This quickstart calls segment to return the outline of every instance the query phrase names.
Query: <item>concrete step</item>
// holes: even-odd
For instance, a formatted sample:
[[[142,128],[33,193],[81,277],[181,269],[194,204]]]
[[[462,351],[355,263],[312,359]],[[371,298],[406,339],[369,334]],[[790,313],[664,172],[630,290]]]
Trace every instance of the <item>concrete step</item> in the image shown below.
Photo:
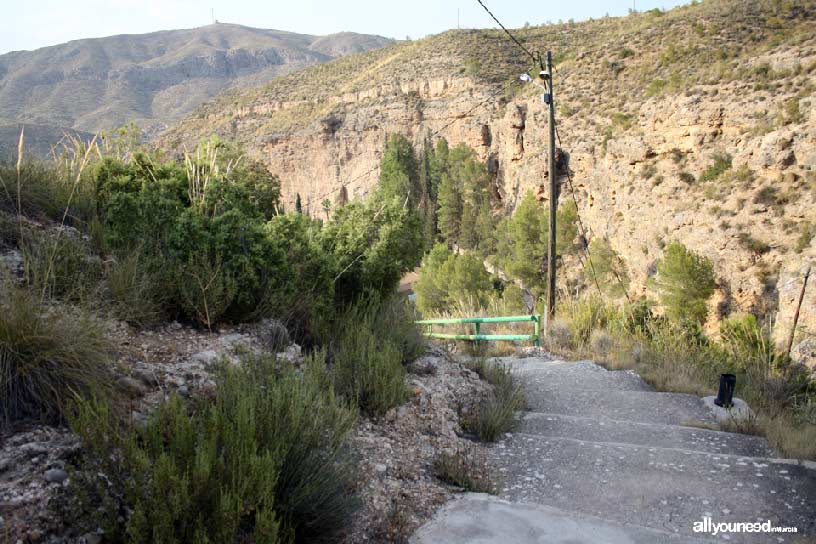
[[[412,536],[410,542],[414,544],[574,544],[584,543],[623,544],[652,544],[659,542],[699,544],[715,542],[714,540],[698,538],[690,539],[676,534],[631,524],[621,524],[598,518],[538,505],[512,503],[482,494],[467,493],[460,498],[450,502],[436,515],[433,521],[425,525]]]
[[[714,416],[699,397],[693,395],[647,391],[621,391],[614,388],[593,390],[564,388],[560,387],[543,387],[532,382],[524,382],[524,389],[527,399],[527,407],[529,411],[602,419],[673,425],[684,425],[691,422],[716,423]]]
[[[550,388],[562,388],[586,390],[607,390],[612,387],[618,390],[649,391],[653,390],[641,377],[631,370],[610,371],[590,361],[569,362],[530,357],[525,359],[507,358],[497,358],[496,362],[508,366],[521,378],[531,386]]]
[[[556,438],[570,438],[588,442],[609,443],[618,443],[717,454],[724,454],[753,457],[775,457],[775,453],[764,438],[753,436],[675,425],[623,421],[614,419],[529,412],[522,414],[517,430],[521,433]]]
[[[749,522],[770,520],[777,526],[796,526],[800,534],[816,534],[816,526],[812,506],[816,501],[816,471],[797,465],[777,464],[771,459],[767,460],[628,444],[591,442],[572,438],[558,438],[516,433],[492,448],[490,463],[503,478],[501,497],[515,503],[536,504],[597,517],[623,524],[632,523],[693,538],[693,524],[710,515],[715,522]],[[731,535],[735,542],[788,542],[786,534]]]

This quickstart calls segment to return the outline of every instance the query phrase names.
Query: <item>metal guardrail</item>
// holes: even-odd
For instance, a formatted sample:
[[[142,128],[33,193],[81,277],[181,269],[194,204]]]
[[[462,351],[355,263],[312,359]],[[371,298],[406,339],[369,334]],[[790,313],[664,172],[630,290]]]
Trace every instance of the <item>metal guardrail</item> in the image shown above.
[[[427,329],[424,335],[431,338],[458,340],[485,341],[522,341],[526,340],[533,341],[535,346],[540,346],[541,316],[537,315],[525,315],[523,316],[492,317],[454,318],[420,320],[414,323],[420,325],[425,325]],[[518,334],[481,334],[481,323],[502,323],[525,322],[534,322],[534,333],[530,335]],[[475,334],[458,334],[436,333],[432,330],[432,325],[443,325],[446,324],[474,324]]]

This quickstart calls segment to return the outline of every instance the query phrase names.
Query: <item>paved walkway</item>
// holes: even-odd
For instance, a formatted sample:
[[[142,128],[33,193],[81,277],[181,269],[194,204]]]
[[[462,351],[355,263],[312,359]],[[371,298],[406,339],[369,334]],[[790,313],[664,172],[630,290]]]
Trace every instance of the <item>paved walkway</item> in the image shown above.
[[[411,539],[416,544],[465,542],[482,543],[566,543],[737,542],[795,542],[805,536],[816,539],[816,469],[776,457],[763,438],[688,427],[691,422],[715,422],[700,398],[690,395],[655,392],[631,371],[608,371],[590,362],[570,362],[509,358],[501,360],[514,368],[526,388],[529,411],[522,414],[517,430],[493,447],[490,462],[499,475],[503,485],[498,497],[469,493],[447,505]],[[731,533],[715,535],[693,532],[694,522],[701,522],[709,516],[714,523],[771,521],[774,526],[797,526],[797,536],[779,533]]]

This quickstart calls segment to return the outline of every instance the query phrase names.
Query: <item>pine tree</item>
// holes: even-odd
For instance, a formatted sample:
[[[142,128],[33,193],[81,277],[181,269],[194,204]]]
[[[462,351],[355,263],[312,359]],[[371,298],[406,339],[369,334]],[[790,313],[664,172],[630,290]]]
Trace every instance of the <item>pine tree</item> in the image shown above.
[[[300,193],[296,193],[296,197],[295,208],[296,213],[301,214],[303,213]]]
[[[404,136],[397,134],[392,134],[387,142],[380,166],[380,182],[377,193],[381,198],[388,199],[396,198],[403,201],[407,198],[410,205],[416,208],[421,199],[423,190],[419,182],[417,159],[412,145]]]
[[[679,321],[692,321],[701,323],[705,321],[707,313],[707,301],[713,293],[716,286],[712,263],[708,258],[687,248],[679,242],[673,242],[666,247],[663,258],[658,263],[655,283],[668,316]]]

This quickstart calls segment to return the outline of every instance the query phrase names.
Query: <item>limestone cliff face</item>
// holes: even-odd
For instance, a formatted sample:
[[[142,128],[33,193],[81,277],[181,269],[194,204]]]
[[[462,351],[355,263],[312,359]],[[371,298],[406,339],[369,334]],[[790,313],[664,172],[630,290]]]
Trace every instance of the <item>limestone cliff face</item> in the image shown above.
[[[719,317],[735,311],[753,311],[775,318],[777,338],[786,337],[801,282],[800,267],[816,257],[816,248],[808,232],[816,232],[816,98],[816,28],[812,1],[783,21],[790,29],[788,38],[744,49],[727,25],[717,32],[689,35],[689,29],[711,24],[728,11],[747,9],[745,20],[762,20],[738,2],[709,2],[705,7],[689,7],[663,14],[664,19],[643,21],[643,16],[560,27],[544,27],[543,33],[563,41],[568,52],[555,75],[560,150],[570,169],[579,210],[593,237],[605,237],[625,259],[632,277],[632,295],[646,294],[646,286],[665,245],[675,239],[708,256],[714,263],[720,287],[712,303],[712,331]],[[338,83],[311,98],[291,91],[286,81],[248,96],[214,102],[164,136],[165,145],[189,140],[211,131],[242,141],[250,152],[262,158],[282,180],[284,199],[290,209],[299,193],[305,210],[317,216],[324,198],[364,198],[378,182],[377,166],[388,133],[402,133],[420,146],[427,135],[438,131],[453,145],[465,141],[489,165],[504,212],[510,213],[528,189],[546,199],[548,113],[535,88],[512,82],[504,86],[453,67],[470,62],[461,56],[445,61],[432,58],[435,49],[472,36],[449,33],[431,44],[393,47],[371,61],[349,85]],[[718,62],[686,73],[666,59],[691,46],[726,51]],[[816,281],[812,280],[800,317],[799,347],[807,352],[809,335],[816,334]],[[561,199],[571,198],[566,176],[561,176]],[[524,70],[509,62],[503,80]],[[494,34],[486,33],[483,47],[492,47]],[[396,69],[403,69],[413,77],[395,77]],[[223,110],[238,106],[227,118]]]

